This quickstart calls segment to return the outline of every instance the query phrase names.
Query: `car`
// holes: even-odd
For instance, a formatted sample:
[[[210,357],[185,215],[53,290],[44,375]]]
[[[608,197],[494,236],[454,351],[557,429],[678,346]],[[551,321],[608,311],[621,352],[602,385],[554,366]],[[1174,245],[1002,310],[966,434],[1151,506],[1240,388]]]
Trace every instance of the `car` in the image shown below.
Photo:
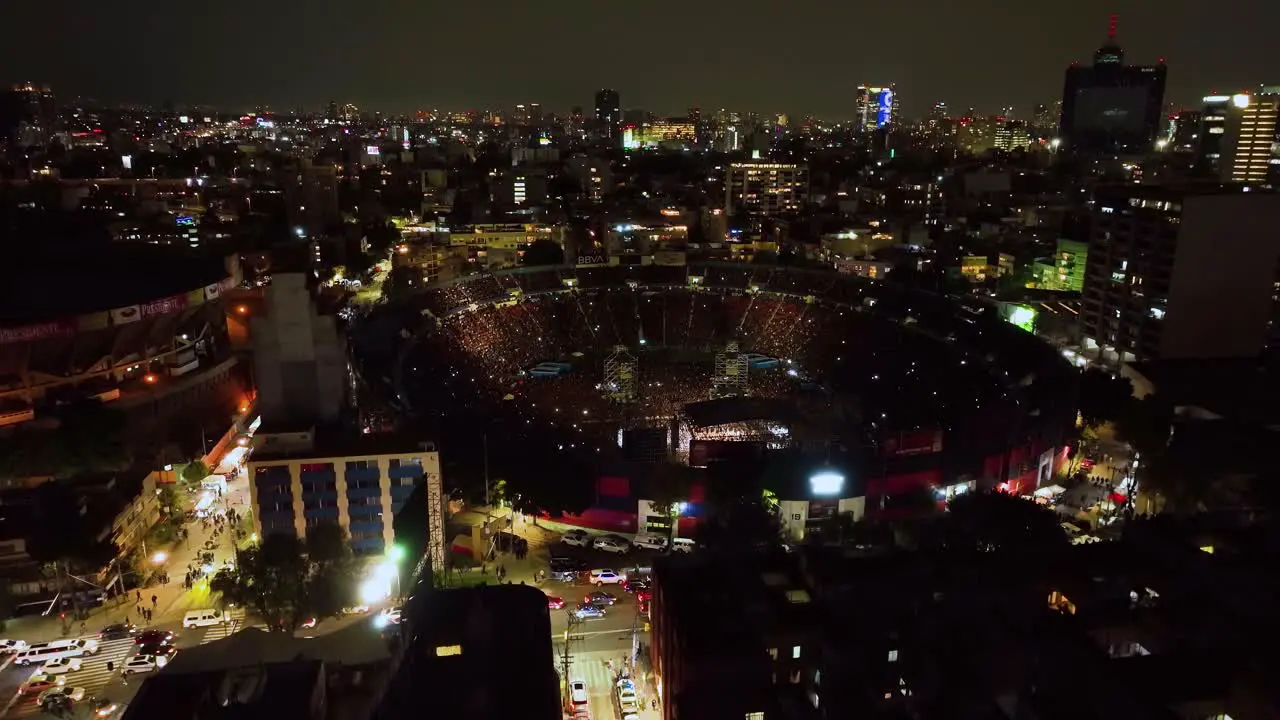
[[[593,549],[605,552],[620,554],[624,554],[630,551],[631,545],[627,539],[616,535],[605,535],[596,537],[592,545]]]
[[[551,570],[576,571],[585,571],[588,565],[583,561],[579,559],[562,555],[552,555],[549,559],[549,566]]]
[[[134,645],[141,646],[163,644],[173,641],[176,637],[176,633],[170,631],[166,631],[154,629],[150,629],[140,633],[134,637]]]
[[[49,660],[37,671],[49,675],[58,675],[74,671],[80,671],[83,662],[78,658],[72,657],[66,658],[58,658]]]
[[[593,605],[599,607],[605,607],[614,605],[617,601],[617,597],[609,593],[602,591],[595,591],[587,595],[584,599],[585,604]]]
[[[624,690],[620,690],[618,694],[619,704],[625,708],[628,706],[638,706],[638,698],[634,688],[629,688]]]
[[[36,674],[27,680],[19,689],[19,693],[26,694],[45,691],[52,688],[61,686],[65,684],[65,678],[59,676],[43,674]]]
[[[564,608],[565,602],[562,598],[554,596],[548,596],[548,609],[555,610]]]
[[[96,718],[103,719],[110,718],[120,709],[120,705],[114,701],[106,698],[97,698],[92,701],[93,714]]]
[[[605,584],[623,584],[626,580],[626,575],[617,572],[611,569],[596,569],[591,571],[589,578],[589,582],[598,586]]]
[[[137,626],[127,623],[118,623],[106,626],[102,630],[98,632],[97,637],[103,640],[111,640],[120,639],[133,636],[137,634],[139,630]]]
[[[645,617],[649,617],[649,604],[647,600],[643,600],[638,603],[637,608],[637,612],[641,615]]]
[[[696,544],[693,540],[686,538],[674,538],[671,542],[671,551],[674,552],[690,553],[696,548]]]
[[[656,535],[645,533],[641,533],[636,535],[632,542],[633,545],[638,548],[660,551],[666,550],[669,545],[669,539],[662,535]]]
[[[563,534],[559,540],[566,545],[580,547],[588,547],[591,543],[591,535],[582,529],[574,529]]]
[[[579,679],[575,679],[570,681],[570,692],[571,702],[575,705],[586,705],[589,701],[586,684],[584,680]]]
[[[13,654],[21,651],[27,649],[27,642],[20,640],[3,639],[5,640],[0,640],[0,655],[7,654]]]
[[[341,613],[343,615],[350,615],[365,614],[370,611],[370,607],[367,605],[357,605],[359,606],[346,607],[342,608]]]
[[[566,570],[554,570],[549,573],[549,578],[554,581],[565,583],[576,583],[580,576],[580,573],[576,571]]]
[[[139,651],[139,655],[149,655],[161,658],[170,659],[176,654],[177,650],[176,646],[169,644],[157,644],[155,645],[140,646]]]
[[[627,580],[624,584],[624,588],[626,592],[634,594],[642,591],[646,591],[649,589],[650,585],[649,581],[643,577],[632,579],[629,575]]]
[[[605,612],[602,608],[592,605],[584,604],[579,606],[575,609],[574,614],[577,618],[582,620],[595,619],[600,619],[605,617]]]
[[[153,655],[136,655],[125,663],[122,669],[122,674],[126,676],[133,674],[149,673],[156,670],[164,665],[166,661],[165,658]]]
[[[55,696],[64,697],[74,702],[78,702],[85,697],[86,691],[85,687],[76,687],[58,686],[41,692],[37,700],[38,704],[43,705]]]

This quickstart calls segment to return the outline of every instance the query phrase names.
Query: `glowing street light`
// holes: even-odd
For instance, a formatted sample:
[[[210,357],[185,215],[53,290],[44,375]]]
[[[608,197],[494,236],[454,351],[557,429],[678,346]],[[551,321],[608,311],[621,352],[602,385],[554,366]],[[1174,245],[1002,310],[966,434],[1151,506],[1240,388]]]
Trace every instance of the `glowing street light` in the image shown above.
[[[167,561],[168,557],[167,553],[163,551],[158,551],[152,555],[151,560],[155,565],[160,565]]]

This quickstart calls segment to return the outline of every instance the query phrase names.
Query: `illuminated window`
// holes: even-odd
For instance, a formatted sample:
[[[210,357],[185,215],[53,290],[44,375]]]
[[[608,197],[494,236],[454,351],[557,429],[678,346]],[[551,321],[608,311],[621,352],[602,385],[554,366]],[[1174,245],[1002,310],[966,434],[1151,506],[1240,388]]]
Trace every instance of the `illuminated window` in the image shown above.
[[[462,645],[448,645],[446,646],[437,646],[435,649],[435,653],[437,657],[455,656],[462,654]]]
[[[898,661],[899,653],[898,649],[892,649],[888,651],[888,663],[894,663]]]
[[[745,720],[764,720],[764,712],[749,712],[745,714]]]
[[[792,647],[792,659],[799,659],[801,656],[801,646],[797,645]]]
[[[778,648],[769,648],[769,654],[772,660],[778,660]]]

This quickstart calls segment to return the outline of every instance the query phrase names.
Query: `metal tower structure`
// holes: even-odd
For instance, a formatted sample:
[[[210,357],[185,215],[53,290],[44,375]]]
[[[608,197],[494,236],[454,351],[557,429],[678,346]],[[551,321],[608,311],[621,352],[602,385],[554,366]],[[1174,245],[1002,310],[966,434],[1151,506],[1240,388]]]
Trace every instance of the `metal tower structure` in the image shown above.
[[[606,398],[617,402],[626,403],[632,402],[638,398],[638,361],[625,345],[616,345],[605,358],[602,390]]]
[[[745,353],[741,351],[736,341],[730,341],[724,349],[715,355],[714,364],[714,373],[711,394],[712,399],[725,397],[744,396],[748,395],[748,364]]]

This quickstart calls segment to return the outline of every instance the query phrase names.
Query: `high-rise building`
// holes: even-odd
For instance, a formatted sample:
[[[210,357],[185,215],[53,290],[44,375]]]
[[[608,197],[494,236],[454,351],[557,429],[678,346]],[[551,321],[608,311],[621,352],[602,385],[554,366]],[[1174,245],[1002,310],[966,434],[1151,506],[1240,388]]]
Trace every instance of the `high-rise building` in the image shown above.
[[[1022,150],[1026,149],[1028,142],[1028,135],[1025,124],[1019,121],[1003,120],[997,119],[994,134],[994,147],[999,150],[1005,151]]]
[[[23,146],[32,146],[42,144],[56,131],[57,109],[55,97],[50,89],[29,83],[14,86],[0,95],[0,141],[11,141]]]
[[[1162,61],[1154,66],[1126,65],[1123,52],[1116,39],[1115,16],[1112,16],[1107,41],[1096,52],[1092,66],[1071,65],[1065,74],[1060,127],[1061,139],[1069,151],[1085,154],[1142,154],[1152,150],[1161,128],[1167,68]]]
[[[1201,175],[1215,177],[1219,176],[1223,164],[1221,160],[1232,100],[1232,95],[1212,95],[1204,98],[1194,150],[1196,155],[1195,168]]]
[[[1274,228],[1280,227],[1280,195],[1248,191],[1242,186],[1196,185],[1176,187],[1130,185],[1100,189],[1094,196],[1081,319],[1085,350],[1099,353],[1103,361],[1115,363],[1156,359],[1238,358],[1254,357],[1266,347],[1273,306],[1273,290],[1280,247]]]
[[[899,104],[895,86],[891,84],[887,86],[858,86],[856,94],[855,123],[860,132],[870,132],[890,126],[898,119]]]
[[[273,423],[330,423],[338,420],[346,395],[346,362],[344,342],[334,316],[318,314],[303,273],[277,273],[267,291],[265,314],[251,318],[251,333],[253,348],[254,374],[258,389],[258,408],[265,419]]]
[[[758,216],[769,216],[800,210],[807,200],[809,188],[808,168],[804,165],[769,163],[733,163],[726,173],[726,214],[730,216],[739,211]]]
[[[1232,96],[1221,135],[1221,160],[1219,164],[1219,175],[1223,181],[1257,184],[1275,185],[1280,177],[1280,158],[1278,126],[1280,119],[1280,87],[1264,87],[1254,94],[1237,94]]]
[[[434,444],[401,437],[370,435],[353,435],[306,426],[274,430],[266,420],[263,427],[254,437],[254,453],[247,466],[255,530],[261,538],[271,534],[295,535],[301,539],[316,525],[327,522],[338,525],[348,535],[352,549],[361,555],[382,555],[395,542],[394,518],[422,482],[440,482],[440,460]]]
[[[1038,138],[1048,138],[1058,136],[1058,118],[1051,107],[1045,104],[1037,104],[1034,109],[1032,118],[1031,133]]]
[[[599,137],[616,144],[621,140],[621,126],[622,114],[619,95],[616,90],[608,89],[601,89],[595,93],[595,114],[596,130]]]
[[[1201,111],[1187,110],[1182,110],[1172,117],[1172,127],[1169,139],[1169,147],[1171,151],[1186,153],[1195,153],[1199,142],[1201,127],[1205,116]]]

